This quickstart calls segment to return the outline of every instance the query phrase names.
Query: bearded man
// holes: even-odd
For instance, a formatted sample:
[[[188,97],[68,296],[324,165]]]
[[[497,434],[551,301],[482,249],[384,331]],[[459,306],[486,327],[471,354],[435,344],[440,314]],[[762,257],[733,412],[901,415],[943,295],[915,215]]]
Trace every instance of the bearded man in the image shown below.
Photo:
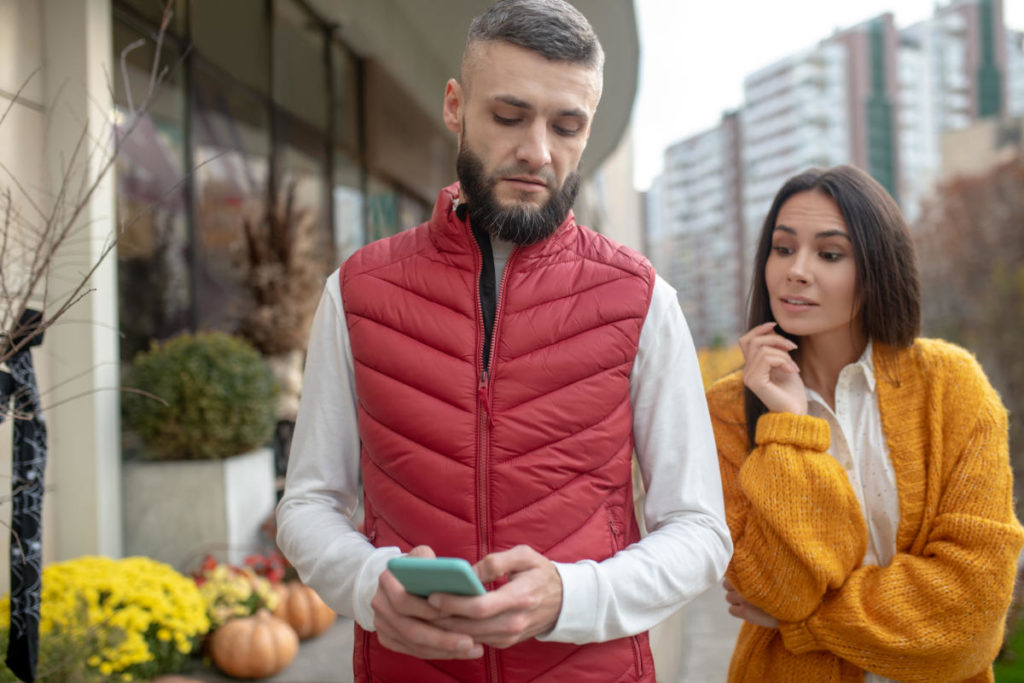
[[[716,453],[694,347],[674,291],[642,256],[575,223],[571,208],[580,184],[578,168],[601,93],[603,51],[587,19],[563,0],[501,0],[471,24],[459,79],[448,80],[444,96],[443,121],[459,137],[458,182],[441,190],[429,222],[358,250],[328,279],[312,331],[304,388],[278,520],[278,543],[301,577],[335,609],[355,619],[354,671],[359,681],[655,681],[646,631],[722,578],[731,554]],[[428,599],[407,593],[385,564],[399,555],[465,557],[489,591],[475,598],[434,592]],[[641,537],[633,506],[631,458],[635,450],[646,493],[643,508],[648,535]],[[361,532],[352,524],[362,483],[365,516]]]

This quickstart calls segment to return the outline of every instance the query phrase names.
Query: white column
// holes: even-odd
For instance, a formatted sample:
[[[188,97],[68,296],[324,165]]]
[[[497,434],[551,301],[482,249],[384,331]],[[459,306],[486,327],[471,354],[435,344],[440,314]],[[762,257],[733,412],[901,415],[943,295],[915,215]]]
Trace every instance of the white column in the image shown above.
[[[51,560],[62,560],[85,554],[120,555],[122,547],[120,457],[118,306],[116,252],[111,252],[90,280],[91,291],[47,332],[43,352],[47,357],[51,390],[44,398],[44,405],[54,406],[47,414],[49,433],[48,490],[45,498],[44,535],[50,536]],[[43,71],[48,128],[43,151],[51,192],[56,192],[82,131],[88,128],[90,160],[77,170],[94,179],[109,151],[96,146],[109,143],[112,103],[108,78],[115,74],[112,53],[110,0],[43,0]],[[111,171],[88,203],[72,239],[61,250],[50,287],[50,305],[83,278],[115,234],[115,185]]]

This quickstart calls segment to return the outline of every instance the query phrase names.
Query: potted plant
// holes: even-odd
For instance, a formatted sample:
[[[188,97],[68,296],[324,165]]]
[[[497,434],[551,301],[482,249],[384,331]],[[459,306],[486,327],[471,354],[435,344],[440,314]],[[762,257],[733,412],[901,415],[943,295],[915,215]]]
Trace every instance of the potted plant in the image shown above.
[[[246,555],[261,548],[260,522],[275,503],[273,453],[266,445],[274,428],[274,406],[277,390],[272,373],[257,351],[240,338],[217,332],[180,335],[164,343],[155,343],[134,358],[125,382],[130,389],[123,397],[122,410],[125,425],[141,442],[122,469],[126,552],[154,557],[182,569],[207,552],[238,565]]]
[[[284,183],[280,191],[270,190],[265,201],[243,219],[243,241],[236,253],[236,263],[239,268],[242,282],[251,299],[237,332],[263,354],[275,376],[280,390],[276,407],[275,450],[277,475],[284,476],[301,391],[304,355],[308,342],[309,330],[324,282],[333,261],[333,252],[325,232],[318,224],[314,212],[297,201],[295,182]]]

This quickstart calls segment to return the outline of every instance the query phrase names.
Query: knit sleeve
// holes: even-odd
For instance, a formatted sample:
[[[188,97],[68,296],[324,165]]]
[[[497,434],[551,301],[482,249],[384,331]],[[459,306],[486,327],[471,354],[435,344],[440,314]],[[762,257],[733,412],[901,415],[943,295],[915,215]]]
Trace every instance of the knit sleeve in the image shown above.
[[[762,416],[757,424],[756,447],[747,455],[745,426],[742,417],[742,380],[736,377],[731,391],[713,387],[708,396],[719,457],[727,516],[735,551],[726,576],[745,599],[781,620],[801,620],[814,612],[827,590],[836,590],[862,560],[867,541],[867,529],[858,501],[842,466],[828,453],[830,434],[827,422],[815,417],[770,413]]]
[[[865,566],[853,572],[839,590],[829,593],[818,610],[805,620],[779,625],[786,648],[796,654],[826,650],[866,670],[899,681],[961,680],[985,670],[998,652],[1024,534],[1014,514],[1011,471],[1008,454],[1006,412],[990,387],[985,396],[965,397],[958,405],[982,405],[981,411],[956,454],[943,453],[942,458],[955,458],[941,485],[936,513],[920,552],[898,553],[888,567]]]

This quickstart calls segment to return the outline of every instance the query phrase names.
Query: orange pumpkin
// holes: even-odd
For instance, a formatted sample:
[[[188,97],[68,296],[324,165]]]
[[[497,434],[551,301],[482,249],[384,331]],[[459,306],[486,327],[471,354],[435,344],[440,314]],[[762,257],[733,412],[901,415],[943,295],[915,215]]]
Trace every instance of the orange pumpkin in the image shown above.
[[[294,630],[285,622],[275,617],[268,610],[262,610],[250,617],[231,619],[216,629],[210,636],[208,651],[215,664],[228,675],[238,678],[262,678],[276,674],[292,662],[298,652],[298,638]]]
[[[289,623],[301,640],[319,635],[328,629],[334,622],[337,615],[319,596],[313,589],[298,581],[290,581],[276,586],[279,601],[273,615]]]

